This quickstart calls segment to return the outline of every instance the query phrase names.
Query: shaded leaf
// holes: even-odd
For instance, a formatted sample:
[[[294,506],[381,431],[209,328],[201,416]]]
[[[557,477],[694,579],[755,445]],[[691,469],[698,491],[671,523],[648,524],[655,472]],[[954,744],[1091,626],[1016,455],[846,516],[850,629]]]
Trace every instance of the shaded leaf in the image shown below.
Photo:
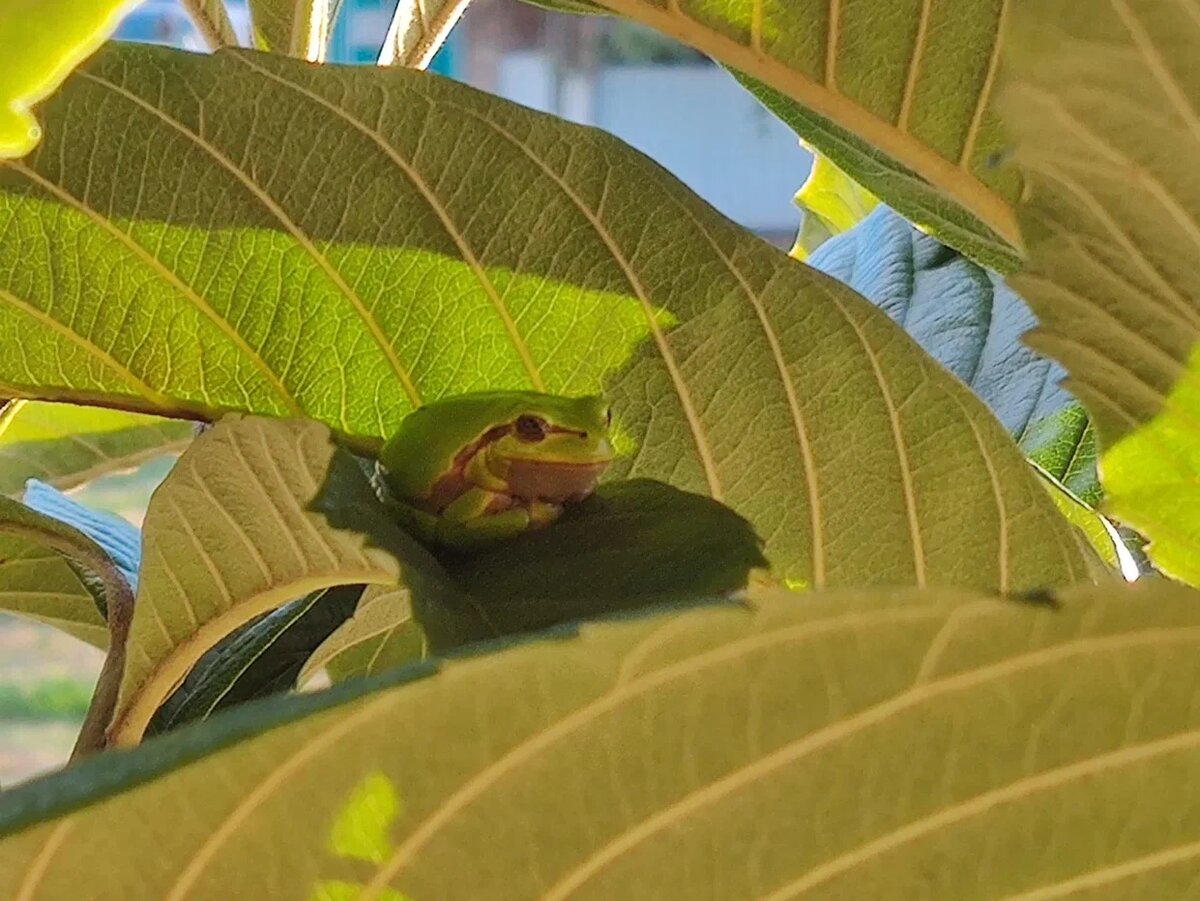
[[[124,45],[103,53],[48,105],[49,139],[31,162],[0,169],[0,382],[14,393],[208,417],[230,410],[313,416],[369,452],[418,401],[478,389],[534,387],[569,394],[606,390],[632,453],[611,477],[650,477],[715,496],[752,521],[779,576],[818,587],[860,582],[1016,586],[1068,582],[1082,573],[1070,531],[985,411],[869,305],[728,222],[650,161],[604,133],[567,124],[425,73],[373,67],[310,66],[280,57],[231,51],[206,56]],[[31,380],[24,354],[56,361]],[[91,146],[104,147],[121,165],[98,167]],[[69,278],[54,261],[73,260]]]
[[[477,603],[461,615],[433,621],[418,605],[418,616],[434,652],[490,637],[538,630],[566,621],[592,618],[612,612],[710,597],[726,597],[746,587],[751,571],[767,565],[758,536],[744,519],[715,501],[647,479],[604,484],[588,500],[568,507],[553,527],[526,533],[468,554],[440,553],[438,558],[447,572]]]
[[[327,587],[349,584],[395,584],[402,571],[396,555],[403,555],[407,570],[429,558],[397,528],[381,539],[382,530],[372,518],[373,497],[364,478],[356,482],[335,475],[345,469],[359,471],[347,453],[335,447],[326,428],[315,422],[248,418],[219,423],[197,439],[154,494],[147,512],[141,577],[119,701],[111,729],[112,740],[120,744],[136,742],[156,710],[208,649],[243,624],[297,597]],[[322,514],[309,509],[319,499],[328,508],[341,505],[345,522],[370,522],[369,531],[389,549],[368,546],[362,532],[331,525]]]
[[[119,897],[132,880],[147,897],[223,897],[231,884],[250,897],[308,897],[321,882],[355,886],[357,892],[326,897],[505,898],[761,897],[888,898],[901,886],[921,885],[927,898],[968,901],[1037,892],[1053,897],[1083,885],[1108,897],[1185,897],[1194,878],[1200,819],[1178,801],[1180,789],[1200,778],[1200,604],[1193,590],[1162,584],[1066,591],[1043,602],[1020,603],[954,592],[877,591],[758,598],[754,607],[692,608],[586,625],[433,666],[427,664],[311,695],[262,702],[0,795],[0,896],[13,897],[22,885],[37,897],[70,897],[83,880],[96,895]]]
[[[1060,366],[1023,345],[1020,338],[1036,325],[1036,319],[1019,296],[1005,286],[1001,277],[975,264],[932,237],[921,233],[891,210],[883,206],[869,215],[859,226],[827,242],[808,260],[811,265],[845,282],[881,308],[939,362],[976,392],[1030,457],[1088,504],[1098,502],[1100,493],[1094,468],[1095,448],[1086,413],[1059,383],[1065,374]]]
[[[318,591],[256,618],[221,641],[203,655],[181,684],[155,713],[147,729],[147,735],[159,734],[191,721],[209,717],[215,711],[253,699],[291,690],[296,687],[302,668],[313,653],[353,612],[363,590],[361,586],[340,586]]]
[[[425,637],[415,617],[407,589],[372,586],[366,589],[352,615],[335,630],[306,660],[296,682],[302,686],[324,667],[333,682],[376,674],[403,664],[423,659],[427,651]]]
[[[1200,192],[1191,165],[1200,147],[1200,76],[1191,65],[1200,47],[1196,16],[1186,4],[1119,3],[1103,6],[1056,0],[1022,5],[1014,16],[1010,80],[1004,110],[1021,142],[1019,159],[1029,172],[1032,190],[1020,213],[1030,257],[1026,269],[1010,279],[1038,315],[1040,326],[1027,337],[1031,346],[1059,361],[1069,373],[1068,386],[1088,407],[1102,448],[1100,468],[1106,489],[1105,510],[1147,536],[1151,561],[1170,575],[1200,583],[1200,395],[1200,279],[1192,262],[1200,245]]]
[[[0,497],[0,609],[53,625],[90,644],[103,649],[109,645],[109,632],[105,617],[108,602],[114,595],[129,594],[131,589],[118,565],[92,537],[72,525],[6,497]]]
[[[94,407],[15,400],[0,415],[0,493],[15,497],[23,490],[28,479],[36,478],[60,490],[67,490],[104,475],[134,468],[158,456],[179,453],[189,444],[196,431],[192,423]]]

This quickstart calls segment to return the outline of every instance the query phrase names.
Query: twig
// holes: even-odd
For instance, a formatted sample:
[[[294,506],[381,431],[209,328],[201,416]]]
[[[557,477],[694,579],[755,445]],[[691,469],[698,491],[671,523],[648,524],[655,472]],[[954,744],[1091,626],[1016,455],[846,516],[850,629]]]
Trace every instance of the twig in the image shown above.
[[[180,0],[181,5],[192,20],[196,28],[209,50],[216,50],[225,46],[239,46],[240,42],[221,0]]]
[[[70,758],[70,763],[105,749],[107,742],[106,732],[114,711],[124,670],[126,647],[134,610],[134,596],[130,587],[108,559],[87,565],[89,569],[104,581],[106,609],[110,640],[108,650],[90,703]]]

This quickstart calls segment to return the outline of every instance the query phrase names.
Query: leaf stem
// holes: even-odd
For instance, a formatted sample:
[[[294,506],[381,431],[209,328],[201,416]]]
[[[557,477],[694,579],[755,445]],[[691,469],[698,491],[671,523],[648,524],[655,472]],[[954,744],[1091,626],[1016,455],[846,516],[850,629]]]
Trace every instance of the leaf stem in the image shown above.
[[[110,637],[109,647],[90,703],[70,758],[71,762],[103,750],[107,743],[107,728],[112,718],[124,669],[127,640],[134,610],[134,594],[114,566],[115,579],[106,580],[107,619]],[[110,588],[110,582],[120,582],[120,589]]]
[[[400,0],[390,23],[378,60],[380,66],[400,65],[411,68],[423,69],[427,67],[467,7],[469,0],[446,0],[440,3],[436,0]],[[427,15],[426,2],[434,2],[436,11],[432,18]]]
[[[180,0],[180,4],[190,17],[208,49],[215,50],[227,46],[239,46],[240,42],[221,0]]]

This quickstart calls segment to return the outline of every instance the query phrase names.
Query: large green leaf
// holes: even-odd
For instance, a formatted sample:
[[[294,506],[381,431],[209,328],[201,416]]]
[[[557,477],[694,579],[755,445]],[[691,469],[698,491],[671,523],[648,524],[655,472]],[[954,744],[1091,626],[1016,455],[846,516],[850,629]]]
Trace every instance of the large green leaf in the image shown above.
[[[111,599],[119,603],[125,597],[125,614],[132,599],[132,590],[117,566],[102,547],[78,529],[6,497],[0,497],[0,609],[55,626],[97,647],[106,648],[109,643],[109,631],[105,616]]]
[[[946,592],[845,593],[761,598],[753,608],[695,609],[586,625],[491,653],[420,667],[301,698],[251,705],[120,754],[103,756],[0,796],[0,897],[73,898],[82,883],[97,897],[182,898],[273,897],[427,898],[893,898],[918,885],[924,898],[963,901],[1015,896],[1059,897],[1087,887],[1091,897],[1186,898],[1200,851],[1200,817],[1180,794],[1200,777],[1200,598],[1189,589],[1158,585],[1067,592],[1055,607]]]
[[[70,71],[104,42],[123,17],[142,0],[6,0],[0,8],[0,94],[0,158],[23,156],[35,147],[42,131],[30,110],[31,106],[55,90]]]
[[[158,707],[211,647],[251,619],[310,592],[342,584],[395,584],[400,577],[399,553],[406,560],[428,558],[396,529],[388,551],[369,545],[362,532],[336,527],[311,507],[318,498],[350,508],[352,518],[369,523],[374,499],[365,480],[342,482],[332,494],[327,489],[335,472],[357,467],[346,452],[335,448],[327,429],[316,422],[252,418],[220,423],[196,440],[154,495],[146,519],[142,567],[119,699],[110,730],[114,743],[137,742]],[[418,581],[406,565],[406,579]]]
[[[94,407],[14,400],[0,415],[0,493],[12,496],[21,493],[28,479],[36,478],[62,491],[107,474],[133,468],[158,456],[181,452],[195,435],[195,426],[190,423]]]
[[[608,135],[555,120],[423,72],[312,66],[278,57],[227,50],[209,57],[127,45],[103,53],[47,106],[48,138],[32,161],[0,170],[0,384],[18,395],[89,400],[138,409],[212,416],[229,409],[313,415],[365,449],[375,448],[417,401],[475,389],[536,387],[559,393],[609,392],[629,456],[611,474],[645,476],[716,496],[753,521],[780,576],[816,586],[873,582],[1013,587],[1067,582],[1083,572],[1069,531],[989,414],[872,306],[728,222],[654,164]],[[30,359],[56,361],[31,372]]]
[[[1006,0],[807,0],[679,0],[667,4],[643,0],[599,0],[604,7],[669,34],[723,62],[767,106],[800,135],[877,196],[963,252],[992,267],[1007,271],[1018,263],[1019,234],[1012,208],[1021,191],[1021,176],[1005,155],[1006,146],[993,105],[1002,34],[1010,5]]]
[[[1149,557],[1165,572],[1200,584],[1200,276],[1192,262],[1200,245],[1200,192],[1191,169],[1200,147],[1200,77],[1191,64],[1200,50],[1198,20],[1186,4],[1127,2],[1105,5],[1057,1],[1022,5],[1014,19],[1011,84],[1005,106],[1015,131],[1023,138],[1019,157],[1030,173],[1032,192],[1021,213],[1030,255],[1028,267],[1011,281],[1028,300],[1041,321],[1028,343],[1065,365],[1070,389],[1088,405],[1103,449],[1100,467],[1106,489],[1106,509],[1150,538]]]

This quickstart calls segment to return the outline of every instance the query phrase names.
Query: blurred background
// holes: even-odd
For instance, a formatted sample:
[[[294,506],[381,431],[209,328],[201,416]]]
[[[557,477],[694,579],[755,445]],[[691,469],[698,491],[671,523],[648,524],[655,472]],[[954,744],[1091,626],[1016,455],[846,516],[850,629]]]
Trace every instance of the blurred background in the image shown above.
[[[609,131],[653,158],[726,216],[781,248],[791,247],[800,217],[792,199],[812,163],[792,132],[757,103],[726,71],[703,56],[645,28],[603,17],[556,13],[515,0],[474,0],[429,69],[523,105]],[[67,758],[102,660],[99,652],[55,630],[0,614],[0,786],[7,786],[63,764]],[[377,59],[396,0],[343,0],[329,55],[330,63],[370,65]],[[133,472],[111,475],[71,493],[78,501],[140,524],[150,495],[174,461],[162,457]],[[203,46],[177,0],[145,0],[122,24],[115,38],[199,50]],[[249,18],[244,0],[225,0],[232,20],[248,44]]]

